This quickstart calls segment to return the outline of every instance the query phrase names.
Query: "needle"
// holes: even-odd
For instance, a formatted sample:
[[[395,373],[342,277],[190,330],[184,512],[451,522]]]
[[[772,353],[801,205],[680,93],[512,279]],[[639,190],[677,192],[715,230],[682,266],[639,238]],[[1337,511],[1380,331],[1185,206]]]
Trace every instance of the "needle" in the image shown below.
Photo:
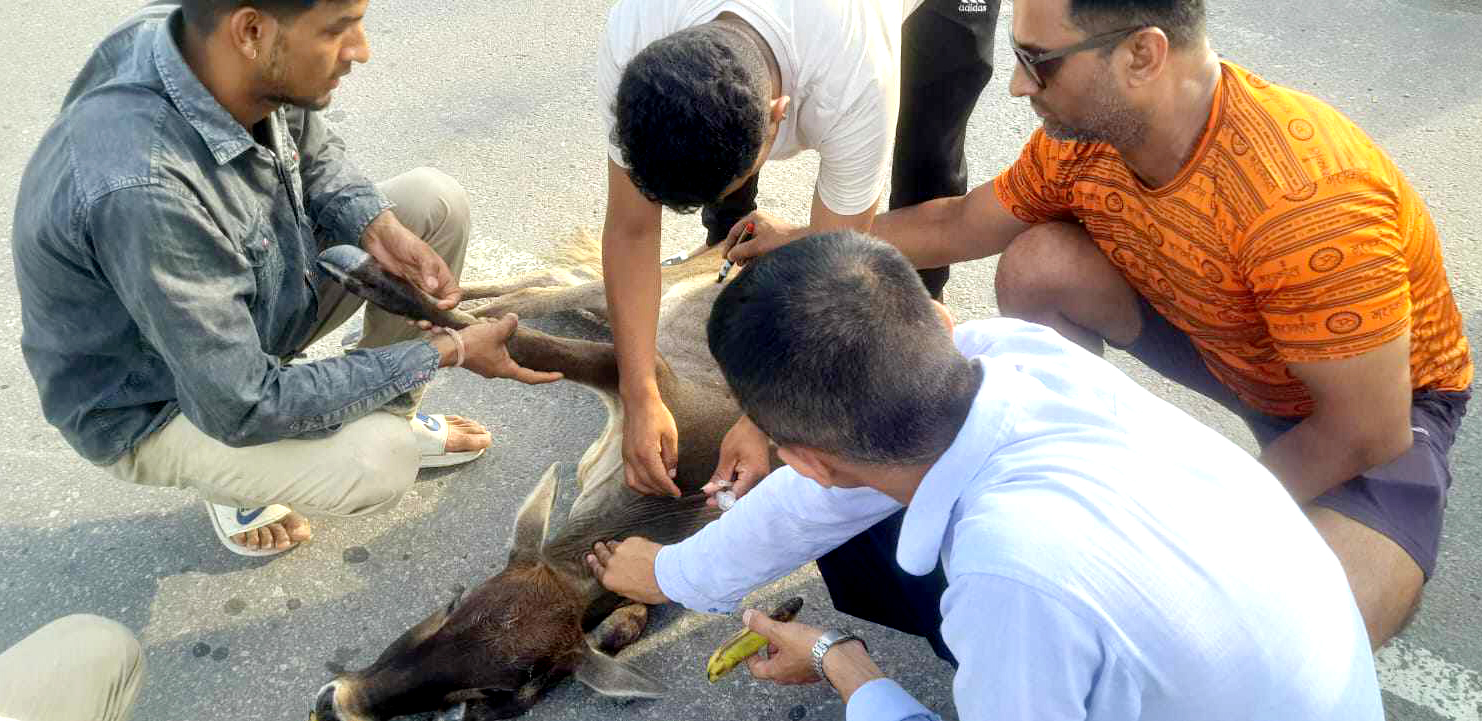
[[[736,245],[744,243],[752,239],[754,235],[755,229],[754,223],[748,222],[745,227],[743,232]],[[725,281],[734,264],[731,260],[727,259],[720,270],[716,283],[721,283]]]

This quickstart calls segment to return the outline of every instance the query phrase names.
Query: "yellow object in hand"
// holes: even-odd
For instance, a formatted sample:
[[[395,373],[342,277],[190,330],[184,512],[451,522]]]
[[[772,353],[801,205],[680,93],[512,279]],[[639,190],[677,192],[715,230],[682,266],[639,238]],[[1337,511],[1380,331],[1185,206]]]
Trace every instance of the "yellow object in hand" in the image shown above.
[[[743,629],[732,636],[713,653],[708,662],[706,668],[708,680],[713,683],[747,659],[768,646],[769,642],[766,638],[748,629]],[[802,597],[793,597],[780,605],[769,615],[773,620],[784,623],[792,621],[804,604]]]

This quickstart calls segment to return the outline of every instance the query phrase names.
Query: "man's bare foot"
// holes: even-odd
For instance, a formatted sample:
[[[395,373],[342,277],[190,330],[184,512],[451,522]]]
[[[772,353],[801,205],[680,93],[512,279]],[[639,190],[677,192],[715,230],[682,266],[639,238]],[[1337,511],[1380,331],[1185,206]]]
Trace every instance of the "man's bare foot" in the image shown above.
[[[278,521],[248,532],[233,535],[231,538],[234,543],[251,550],[260,550],[273,549],[286,550],[296,544],[310,540],[312,534],[308,520],[304,515],[291,511],[287,516]]]
[[[448,427],[448,434],[445,446],[445,451],[450,453],[482,450],[492,445],[492,436],[485,427],[475,421],[454,415],[445,415]]]

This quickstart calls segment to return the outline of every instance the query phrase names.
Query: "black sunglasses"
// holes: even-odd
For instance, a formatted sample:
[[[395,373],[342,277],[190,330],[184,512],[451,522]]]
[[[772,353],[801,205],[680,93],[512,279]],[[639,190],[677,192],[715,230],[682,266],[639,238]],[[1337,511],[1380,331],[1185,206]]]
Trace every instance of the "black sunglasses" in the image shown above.
[[[1011,45],[1018,61],[1029,77],[1040,89],[1044,89],[1058,67],[1057,61],[1073,54],[1114,44],[1147,26],[1137,26],[1118,30],[1093,36],[1081,42],[1065,48],[1034,53],[1026,50],[1011,36]]]

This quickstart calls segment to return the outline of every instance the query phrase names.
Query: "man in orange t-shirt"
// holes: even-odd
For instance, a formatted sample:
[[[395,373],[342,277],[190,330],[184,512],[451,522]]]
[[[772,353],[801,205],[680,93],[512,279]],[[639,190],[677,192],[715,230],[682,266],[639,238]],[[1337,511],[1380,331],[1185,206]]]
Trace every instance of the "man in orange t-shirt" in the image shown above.
[[[1469,397],[1472,367],[1462,322],[1446,279],[1436,232],[1425,206],[1391,160],[1345,117],[1320,101],[1275,85],[1214,55],[1205,36],[1203,0],[1020,0],[1014,4],[1013,35],[1018,64],[1010,86],[1014,96],[1027,96],[1043,121],[1016,163],[992,182],[958,198],[932,201],[878,217],[873,231],[898,246],[919,267],[935,267],[1003,252],[995,285],[1003,313],[1046,324],[1096,353],[1107,343],[1127,350],[1162,374],[1220,402],[1247,420],[1263,449],[1261,458],[1303,507],[1343,564],[1376,648],[1399,631],[1416,608],[1422,585],[1434,568],[1450,474],[1446,457]],[[757,255],[776,246],[778,239],[760,238],[732,251],[732,257]]]

